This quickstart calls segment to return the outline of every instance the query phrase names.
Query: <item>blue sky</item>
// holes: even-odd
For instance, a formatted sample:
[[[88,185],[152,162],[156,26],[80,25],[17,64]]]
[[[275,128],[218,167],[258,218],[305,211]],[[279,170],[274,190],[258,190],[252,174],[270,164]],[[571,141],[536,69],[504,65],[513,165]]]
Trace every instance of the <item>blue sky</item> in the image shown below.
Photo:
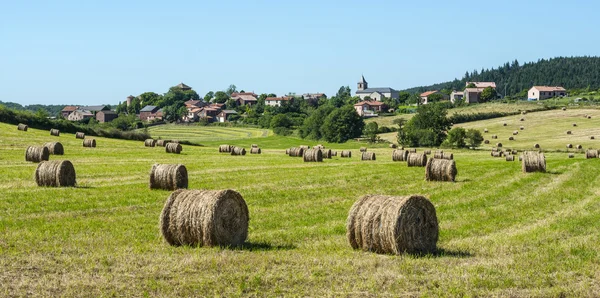
[[[24,1],[0,1],[0,100],[29,104],[113,104],[146,91],[165,93],[170,86],[183,82],[191,86],[202,96],[209,91],[225,90],[231,83],[246,91],[282,94],[289,93],[324,92],[332,96],[340,86],[349,85],[353,92],[362,73],[372,87],[390,87],[401,89],[460,78],[468,70],[494,67],[515,59],[524,62],[559,56],[600,55],[600,19],[597,15],[600,5],[599,1],[409,1],[279,1]]]

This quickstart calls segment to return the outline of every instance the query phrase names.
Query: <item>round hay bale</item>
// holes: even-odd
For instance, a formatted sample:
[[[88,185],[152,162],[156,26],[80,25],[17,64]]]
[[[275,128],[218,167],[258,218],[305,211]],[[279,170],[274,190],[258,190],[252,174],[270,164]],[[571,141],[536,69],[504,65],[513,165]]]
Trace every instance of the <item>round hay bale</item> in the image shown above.
[[[332,155],[331,153],[332,156],[337,156],[337,151],[332,151]]]
[[[449,160],[453,160],[453,153],[446,153],[448,152],[442,154],[442,159]]]
[[[75,137],[76,135],[76,139],[85,139],[85,133],[81,132],[76,132]]]
[[[311,149],[304,151],[303,157],[303,161],[306,162],[322,162],[324,157],[323,155],[323,151],[320,149]]]
[[[157,140],[156,145],[162,147],[164,147],[171,141],[167,140]]]
[[[261,154],[262,152],[260,148],[256,147],[252,147],[250,151],[251,154]]]
[[[234,146],[230,145],[220,145],[219,148],[219,152],[222,153],[231,153],[231,149],[232,150]]]
[[[505,160],[510,162],[514,161],[514,155],[507,155],[505,158]]]
[[[193,246],[217,246],[226,247],[242,245],[247,238],[249,217],[248,208],[243,198],[238,192],[231,190],[188,190],[180,189],[173,192],[166,201],[160,216],[160,225],[161,233],[166,242],[174,246],[188,245]]]
[[[502,148],[500,147],[502,147],[502,143],[496,143],[496,147]]]
[[[174,190],[182,188],[188,188],[188,174],[187,170],[185,166],[181,164],[154,164],[151,169],[150,173],[149,182],[149,189],[155,189]]]
[[[304,150],[302,151],[303,153],[305,149],[306,150],[310,149],[311,148],[307,145],[302,145],[298,147]],[[301,154],[300,156],[302,156]]]
[[[84,139],[83,143],[83,147],[94,148],[96,147],[96,143],[95,139]]]
[[[496,147],[492,147],[491,151],[494,152],[498,151],[500,150]]]
[[[535,145],[534,143],[534,148],[539,149],[540,147],[540,145],[536,143]]]
[[[290,149],[288,149],[290,148],[286,149],[285,154],[288,155],[290,154]]]
[[[600,156],[599,153],[599,151],[595,149],[587,149],[586,152],[586,159],[597,158]]]
[[[362,152],[361,160],[366,161],[372,160],[376,160],[376,156],[374,152]]]
[[[48,161],[49,159],[49,152],[48,148],[44,146],[40,147],[33,146],[29,146],[26,150],[25,159],[25,161],[38,163],[42,161]]]
[[[366,152],[367,150],[367,148],[365,147],[360,147],[359,151],[362,152]]]
[[[408,149],[409,153],[417,153],[417,149],[415,148],[412,148]]]
[[[406,158],[408,167],[425,167],[427,162],[427,157],[425,154],[413,153],[409,153],[407,157]]]
[[[146,139],[144,143],[145,146],[148,147],[155,147],[156,145],[156,140],[152,139]]]
[[[568,144],[567,143],[566,148],[571,149],[569,148],[573,148],[573,145],[572,144]]]
[[[231,155],[238,155],[236,156],[242,155],[240,156],[246,155],[246,152],[245,148],[241,147],[234,147],[231,152]]]
[[[390,144],[389,147],[390,148],[394,149],[398,147],[397,146],[396,144]]]
[[[435,208],[427,198],[418,195],[404,196],[366,195],[355,202],[351,208],[346,222],[347,238],[352,248],[378,253],[395,254],[409,253],[413,254],[424,253],[432,253],[436,251],[436,246],[439,235],[439,228]]]
[[[566,134],[570,135],[573,133],[571,131],[567,131]]]
[[[507,139],[510,141],[514,141],[514,136],[513,138],[512,136]]]
[[[319,149],[322,153],[322,157],[324,158],[331,159],[332,157],[332,150],[330,149]]]
[[[351,151],[347,150],[343,150],[342,152],[341,150],[341,158],[351,158]]]
[[[593,140],[596,138],[594,136],[590,136],[590,139]]]
[[[574,158],[575,157],[573,153],[569,153],[568,156],[568,158]]]
[[[524,126],[520,126],[520,130],[524,130]]]
[[[484,144],[488,144],[491,142],[488,140],[484,140]]]
[[[409,153],[407,150],[403,150],[397,149],[392,152],[392,161],[406,161],[406,159]]]
[[[499,137],[496,135],[492,135],[491,139],[492,137],[492,139],[496,139]]]
[[[512,150],[511,153],[513,155],[517,155],[518,153],[518,151],[516,150]]]
[[[579,150],[583,149],[582,145],[576,145],[575,148]]]
[[[429,150],[424,150],[423,153],[427,155],[431,155],[431,152],[433,151]]]
[[[303,157],[303,156],[305,149],[301,147],[294,147],[289,149],[289,156],[292,157]]]
[[[258,145],[256,144],[251,144],[251,148],[258,148]]]
[[[484,133],[488,133],[488,129],[486,127],[484,130]]]
[[[165,152],[168,153],[180,154],[182,150],[182,146],[178,143],[170,143],[172,142],[165,144]]]
[[[524,115],[526,114],[526,111],[521,111],[521,114]]]
[[[444,158],[443,157],[443,150],[436,150],[433,155],[433,158],[440,159]]]
[[[591,119],[593,117],[591,116],[587,116],[588,119]]]
[[[60,136],[60,131],[57,129],[50,129],[50,135],[53,136]]]
[[[566,111],[566,107],[562,107],[562,111]]]
[[[517,131],[513,131],[513,135],[518,135],[519,132]]]
[[[507,123],[505,122],[504,121],[503,126],[507,126]]]
[[[575,123],[571,124],[575,127],[578,125]]]
[[[503,152],[499,151],[492,151],[491,154],[492,157],[502,157],[504,155]]]
[[[64,149],[63,145],[59,142],[48,142],[44,144],[44,147],[48,148],[49,154],[52,155],[64,155]]]
[[[53,187],[72,187],[76,186],[76,173],[73,165],[69,160],[57,161],[42,161],[37,167],[35,173],[35,179],[38,186]]]
[[[522,161],[523,157],[522,155],[519,155],[518,160],[521,161]]]
[[[537,172],[546,172],[546,163],[544,154],[542,153],[531,151],[525,151],[522,155],[522,170],[524,173]]]
[[[525,121],[525,118],[520,118],[520,121]]]
[[[434,158],[428,160],[425,169],[425,175],[427,181],[447,181],[454,182],[457,174],[457,169],[454,160],[448,159],[438,159]]]
[[[21,131],[27,131],[28,129],[28,125],[20,123],[18,125],[18,130]]]

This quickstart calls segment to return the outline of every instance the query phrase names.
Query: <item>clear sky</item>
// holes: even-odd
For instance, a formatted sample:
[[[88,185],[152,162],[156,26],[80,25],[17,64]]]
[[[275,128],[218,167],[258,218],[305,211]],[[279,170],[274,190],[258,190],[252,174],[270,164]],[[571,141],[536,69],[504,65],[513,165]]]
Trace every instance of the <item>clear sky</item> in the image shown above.
[[[377,1],[280,0],[266,1],[111,1],[55,1],[1,0],[0,5],[0,100],[29,104],[113,104],[146,91],[165,93],[169,87],[183,82],[191,86],[202,96],[209,91],[225,90],[231,83],[246,91],[283,95],[287,93],[324,92],[331,96],[343,85],[349,85],[353,92],[362,73],[372,87],[389,87],[401,89],[461,78],[467,70],[496,67],[514,59],[524,62],[559,56],[600,56],[600,1],[527,1]]]

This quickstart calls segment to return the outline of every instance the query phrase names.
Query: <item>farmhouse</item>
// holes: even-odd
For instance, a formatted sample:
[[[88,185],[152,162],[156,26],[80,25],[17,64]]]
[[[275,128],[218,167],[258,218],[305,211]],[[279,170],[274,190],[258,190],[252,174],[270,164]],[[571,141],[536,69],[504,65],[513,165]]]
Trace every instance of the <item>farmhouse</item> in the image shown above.
[[[465,88],[472,84],[476,87],[474,88],[485,88],[490,87],[494,89],[496,89],[496,85],[495,82],[466,82]]]
[[[362,117],[375,117],[379,116],[375,113],[384,111],[387,107],[385,103],[377,101],[362,101],[354,105],[354,107],[357,113]]]
[[[422,104],[428,104],[430,95],[439,94],[443,97],[443,100],[448,100],[449,98],[449,96],[440,92],[436,90],[432,90],[434,91],[428,91],[420,94],[420,96]]]
[[[68,115],[67,119],[71,121],[80,121],[89,118],[93,118],[94,116],[94,114],[89,111],[80,109],[77,109]]]
[[[377,101],[383,101],[383,98],[399,99],[399,91],[393,89],[389,87],[368,88],[368,83],[362,75],[360,80],[357,84],[357,89],[356,94],[361,100],[365,100],[367,98]]]
[[[294,99],[292,98],[294,97],[267,97],[265,100],[265,104],[271,106],[279,106],[284,102],[288,102]]]
[[[119,116],[118,115],[115,111],[107,110],[101,110],[103,111],[98,111],[96,114],[96,120],[101,123],[110,122],[117,118]]]
[[[458,100],[458,101],[462,100],[465,94],[465,92],[463,91],[458,91],[454,90],[451,94],[450,96],[450,100],[453,104],[454,103]]]
[[[61,114],[63,118],[68,118],[69,115],[78,109],[78,107],[76,106],[66,106],[62,109]]]
[[[238,113],[234,110],[224,110],[222,111],[217,116],[217,121],[220,122],[226,122],[228,121],[228,117],[231,115],[237,114]]]
[[[481,95],[481,94],[485,88],[466,88],[464,92],[464,102],[467,104],[474,103],[478,103],[480,99]]]
[[[243,92],[239,93],[235,92],[231,94],[231,98],[234,99],[239,106],[246,105],[253,105],[257,103],[258,101],[258,95],[252,92]]]
[[[163,111],[156,106],[146,105],[148,106],[146,106],[140,110],[139,118],[143,121],[149,121],[157,119],[162,119],[163,115]]]
[[[566,96],[566,91],[563,87],[555,86],[533,86],[528,92],[528,100],[532,101],[537,99],[537,101],[555,97],[561,97]]]

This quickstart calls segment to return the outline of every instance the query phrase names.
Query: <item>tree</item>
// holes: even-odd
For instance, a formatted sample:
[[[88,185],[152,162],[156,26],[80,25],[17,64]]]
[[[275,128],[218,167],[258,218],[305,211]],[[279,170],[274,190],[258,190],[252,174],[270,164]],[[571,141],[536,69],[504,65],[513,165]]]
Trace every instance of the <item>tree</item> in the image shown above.
[[[232,98],[229,98],[226,102],[226,108],[232,110],[236,109],[238,106],[238,105],[237,101]]]
[[[214,92],[212,91],[208,91],[210,92],[207,92],[203,99],[206,102],[210,102],[213,97],[214,97]]]
[[[162,99],[162,96],[154,92],[145,92],[136,97],[140,99],[140,104],[146,105],[150,105],[159,106],[160,103]]]
[[[225,93],[229,96],[231,96],[232,93],[236,93],[237,92],[237,88],[236,85],[232,84],[226,89]]]
[[[292,122],[290,118],[285,114],[277,114],[271,118],[270,126],[273,130],[274,129],[278,127],[290,128],[292,126]]]
[[[304,120],[302,125],[299,130],[300,138],[307,138],[315,140],[318,140],[322,138],[321,128],[323,125],[325,119],[334,109],[334,107],[330,105],[322,105],[315,110]]]
[[[376,141],[379,128],[377,122],[370,122],[364,126],[363,134],[372,142]]]
[[[487,102],[489,101],[497,98],[497,94],[495,89],[491,87],[486,87],[482,92],[479,99],[480,102]]]
[[[321,129],[323,137],[326,141],[341,143],[353,138],[361,136],[364,126],[364,122],[363,120],[352,106],[345,106],[341,108],[333,110],[324,121]]]
[[[136,97],[131,101],[130,105],[126,108],[128,113],[133,115],[138,114],[141,108],[141,102],[140,98]]]
[[[434,103],[442,101],[444,98],[443,94],[437,93],[436,93],[429,95],[427,98],[428,103]]]
[[[222,91],[217,91],[214,95],[214,99],[213,99],[215,103],[226,103],[229,98],[228,94]]]
[[[457,127],[452,129],[448,132],[447,139],[443,142],[443,146],[446,147],[460,148],[464,148],[466,144],[465,142],[466,134],[466,130],[461,127]]]
[[[403,91],[399,93],[399,98],[398,100],[400,104],[408,104],[408,101],[411,95],[409,92],[408,92]]]
[[[416,115],[410,119],[406,125],[398,131],[397,139],[400,144],[408,146],[438,146],[443,142],[446,137],[446,133],[450,128],[450,123],[447,118],[447,110],[443,104],[431,103],[433,104],[422,105],[418,107]]]
[[[351,97],[351,90],[349,86],[341,86],[335,96],[343,100],[344,100],[349,97]]]
[[[466,132],[466,142],[469,147],[473,147],[474,148],[479,147],[484,140],[484,138],[482,134],[479,130],[473,129],[468,129]]]

